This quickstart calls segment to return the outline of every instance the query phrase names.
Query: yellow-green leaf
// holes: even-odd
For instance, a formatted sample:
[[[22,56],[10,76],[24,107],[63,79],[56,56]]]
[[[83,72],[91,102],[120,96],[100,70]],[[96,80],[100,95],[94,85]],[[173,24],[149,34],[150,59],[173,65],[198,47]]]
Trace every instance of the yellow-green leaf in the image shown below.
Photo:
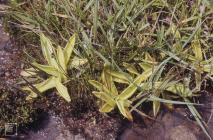
[[[160,102],[158,101],[153,101],[153,112],[154,116],[158,116],[157,115],[160,109]],[[160,92],[156,91],[154,94],[154,96],[159,97],[160,96]]]
[[[61,70],[63,74],[63,71],[65,74],[67,69],[66,66],[65,59],[63,51],[61,47],[59,46],[58,45],[57,52],[57,58],[59,65],[60,72]]]
[[[181,37],[180,33],[177,28],[175,24],[173,23],[172,23],[166,33],[166,35],[168,35],[172,34],[175,38],[176,39],[180,39]]]
[[[160,109],[160,102],[158,101],[153,101],[153,110],[154,116],[158,116],[157,115]]]
[[[153,64],[151,64],[146,62],[142,62],[138,64],[140,65],[139,66],[145,71],[146,71],[153,68]]]
[[[145,60],[151,62],[155,62],[155,59],[147,52],[145,52]]]
[[[22,90],[30,92],[29,93],[29,94],[26,98],[26,100],[30,100],[37,97],[38,96],[35,92],[31,91],[33,90],[28,87],[23,87]]]
[[[40,70],[50,75],[58,77],[60,74],[60,73],[55,67],[47,65],[42,65],[35,62],[31,64]]]
[[[50,40],[42,33],[40,34],[41,46],[43,55],[50,66],[51,64],[52,66],[52,59],[55,59],[53,57],[54,53],[54,49]]]
[[[110,105],[106,103],[98,110],[101,112],[107,113],[112,111],[114,108],[115,107],[110,106]]]
[[[50,78],[40,83],[33,85],[33,87],[41,93],[42,93],[50,89],[55,87],[55,81],[53,77]],[[31,95],[27,96],[27,100],[29,100],[33,98],[36,98],[37,97],[37,93],[34,92],[33,89],[32,89],[29,87],[26,87],[22,88],[23,90],[28,91],[31,93],[29,94]]]
[[[210,57],[210,58],[201,62],[202,65],[212,65],[213,59],[213,57]]]
[[[210,65],[204,65],[203,68],[204,71],[209,73],[212,74],[213,70],[213,65],[209,64]]]
[[[67,87],[64,86],[61,82],[59,78],[55,78],[55,85],[59,95],[64,98],[67,102],[70,102],[71,100],[70,95],[69,95]]]
[[[125,84],[129,84],[130,82],[126,80],[118,78],[119,77],[113,77],[113,81],[119,83]]]
[[[152,74],[152,70],[150,70],[152,69],[148,70],[143,73],[134,79],[136,80],[132,81],[134,82],[132,83],[119,95],[119,99],[120,99],[124,100],[129,98],[134,94],[138,87],[139,85],[140,87],[141,82],[147,80],[150,75]]]
[[[203,59],[202,51],[200,42],[198,41],[200,40],[194,40],[193,42],[192,40],[192,45],[191,46],[194,54],[197,60],[202,61]]]
[[[67,65],[69,61],[74,48],[75,42],[75,33],[69,40],[65,48],[64,49],[65,62],[66,64]]]
[[[87,59],[77,58],[79,57],[74,57],[71,62],[70,64],[70,68],[77,68],[82,65],[86,64],[88,61]]]
[[[125,73],[121,72],[114,71],[110,70],[106,70],[106,72],[112,76],[114,81],[116,82],[123,83],[130,83],[131,80],[132,82],[132,77],[129,75]]]
[[[99,82],[94,80],[89,80],[89,83],[99,90],[100,91],[102,91],[110,94],[110,91],[105,87],[107,86],[105,86]]]
[[[38,84],[35,84],[34,86],[38,91],[42,93],[50,89],[55,87],[55,78],[52,77]]]
[[[92,93],[98,98],[104,101],[108,104],[113,107],[115,106],[115,101],[113,99],[113,97],[112,97],[108,94],[104,92],[99,92],[93,91]]]
[[[132,65],[124,62],[123,64],[124,66],[127,70],[128,71],[131,73],[136,74],[134,75],[139,75],[139,74],[136,68]]]
[[[201,73],[195,73],[195,79],[196,83],[196,87],[200,92],[200,88],[202,83],[202,78]]]
[[[182,97],[188,97],[192,96],[192,91],[188,88],[186,87],[182,84],[174,84],[170,85],[167,89],[166,87],[166,90],[174,93]]]
[[[178,43],[175,43],[172,47],[173,52],[176,53],[183,52],[183,48],[180,42],[176,42]]]
[[[126,107],[125,106],[125,101],[123,100],[117,100],[116,102],[119,110],[121,114],[129,120],[132,121],[133,119],[133,118],[128,108]]]
[[[105,85],[108,90],[109,88],[110,93],[113,95],[118,95],[118,92],[113,80],[112,76],[106,72],[108,71],[106,70],[110,70],[111,68],[109,65],[105,64],[104,67],[104,69],[101,75],[102,80],[104,85]]]
[[[28,77],[32,76],[37,75],[36,70],[33,68],[28,68],[30,69],[26,69],[22,71],[21,71],[20,75],[26,77]]]
[[[153,112],[154,116],[158,116],[157,115],[160,109],[160,102],[158,101],[153,101]],[[161,96],[160,95],[160,92],[158,92],[154,95],[157,97]]]

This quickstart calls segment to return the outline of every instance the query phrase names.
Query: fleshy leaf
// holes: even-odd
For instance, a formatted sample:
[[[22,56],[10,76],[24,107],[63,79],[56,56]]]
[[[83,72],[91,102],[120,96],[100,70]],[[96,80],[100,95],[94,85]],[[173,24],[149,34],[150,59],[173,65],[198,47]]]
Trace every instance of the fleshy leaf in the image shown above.
[[[125,101],[123,100],[117,100],[116,102],[119,110],[121,114],[129,120],[132,121],[133,119],[133,118],[128,108],[126,107],[125,106]]]
[[[77,68],[82,65],[86,64],[88,61],[89,60],[81,58],[75,57],[74,57],[71,62],[70,64],[70,68]]]
[[[55,78],[52,77],[38,84],[35,84],[34,86],[40,93],[41,91],[41,93],[46,91],[50,89],[55,87],[55,80],[54,82]]]
[[[54,58],[53,57],[54,53],[54,49],[50,40],[42,33],[40,34],[41,46],[43,55],[50,66],[51,64],[52,66],[52,61]]]
[[[50,89],[55,87],[55,82],[53,77],[50,78],[40,83],[33,85],[33,86],[37,91],[38,89],[38,92],[42,93]],[[27,98],[27,100],[34,98],[38,97],[37,96],[37,93],[34,92],[33,89],[32,89],[29,87],[26,87],[22,88],[23,90],[31,92],[30,93],[30,94]]]
[[[61,73],[66,72],[67,69],[66,66],[64,54],[62,48],[59,46],[58,45],[57,52],[57,58],[59,65],[59,69],[63,72]]]
[[[102,80],[104,85],[105,85],[107,89],[109,89],[111,94],[114,95],[118,95],[118,92],[113,80],[112,76],[106,72],[108,71],[106,70],[110,70],[111,68],[109,65],[105,64],[104,69],[101,75]]]
[[[113,77],[113,81],[119,83],[125,84],[129,84],[130,82],[126,80],[116,77]]]
[[[47,65],[42,65],[35,62],[31,64],[40,70],[50,75],[55,76],[56,76],[56,77],[60,75],[60,73],[55,67]]]
[[[140,67],[145,71],[153,68],[153,64],[151,64],[146,62],[143,62],[139,63]]]
[[[128,71],[131,73],[136,74],[134,75],[139,75],[139,74],[136,68],[132,65],[127,63],[123,63],[124,66],[127,70]]]
[[[28,87],[23,87],[22,90],[30,92],[29,93],[29,94],[26,98],[26,100],[30,100],[37,97],[38,96],[35,92],[31,91],[33,90]]]
[[[209,64],[210,65],[204,65],[203,68],[204,71],[210,73],[210,76],[212,74],[213,70],[213,65]]]
[[[114,81],[116,82],[123,83],[130,83],[128,82],[132,81],[132,77],[129,75],[125,73],[121,72],[119,72],[111,70],[106,70],[106,72],[112,76]]]
[[[168,35],[172,34],[175,38],[176,39],[180,39],[181,37],[180,33],[174,23],[172,23],[168,30],[167,29],[166,35]]]
[[[106,103],[98,110],[101,112],[107,113],[112,111],[114,108],[115,107],[110,106],[110,105]]]
[[[158,116],[157,115],[160,109],[160,105],[161,105],[159,101],[153,101],[153,105],[152,103],[153,107],[153,112],[154,116]],[[159,97],[160,96],[160,92],[155,91],[154,95],[157,97]]]
[[[69,40],[65,48],[64,47],[64,52],[65,64],[67,65],[69,61],[74,48],[75,42],[75,33]]]
[[[202,78],[201,73],[195,73],[195,79],[197,91],[198,89],[200,91],[201,86],[202,82]]]
[[[37,75],[36,70],[33,68],[28,68],[30,69],[26,69],[22,71],[21,71],[20,75],[26,77],[28,77],[32,76]]]
[[[70,95],[69,95],[67,87],[66,87],[61,83],[59,78],[55,78],[55,82],[56,88],[58,92],[58,94],[62,97],[68,102],[72,101],[71,100]]]
[[[92,85],[100,91],[102,91],[110,94],[110,92],[104,85],[97,81],[93,80],[89,80],[89,83]]]
[[[192,49],[195,56],[197,60],[202,61],[203,59],[202,51],[201,46],[199,40],[194,40],[192,43]]]
[[[182,84],[174,84],[170,85],[167,89],[166,87],[166,90],[174,93],[182,97],[188,97],[192,96],[192,91],[188,88],[186,87]]]
[[[150,70],[152,69],[148,70],[143,73],[134,79],[136,80],[132,81],[134,82],[132,83],[119,95],[119,99],[120,99],[124,100],[129,98],[133,95],[136,90],[137,90],[138,86],[140,86],[141,82],[147,80],[150,75],[152,74],[152,70]]]
[[[115,102],[112,97],[108,94],[104,92],[99,92],[93,91],[92,93],[98,98],[104,101],[108,104],[113,107],[115,106]]]
[[[153,101],[153,112],[154,116],[158,116],[157,115],[160,109],[160,105],[161,105],[159,101]],[[160,93],[156,93],[155,96],[158,97],[159,97]]]
[[[145,52],[145,60],[151,62],[155,62],[155,59],[147,52]]]

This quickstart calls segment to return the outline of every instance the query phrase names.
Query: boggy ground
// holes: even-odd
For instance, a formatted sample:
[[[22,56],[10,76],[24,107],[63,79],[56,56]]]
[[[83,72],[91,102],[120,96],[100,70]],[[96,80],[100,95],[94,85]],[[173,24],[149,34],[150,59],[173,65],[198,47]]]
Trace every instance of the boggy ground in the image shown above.
[[[26,128],[23,127],[19,129],[19,135],[15,137],[8,138],[8,139],[43,140],[76,140],[95,139],[99,140],[104,139],[135,140],[187,140],[203,140],[207,139],[204,134],[184,107],[178,108],[173,111],[169,111],[165,109],[160,113],[156,119],[156,121],[138,118],[132,123],[125,120],[120,119],[119,120],[117,116],[111,117],[105,114],[101,114],[96,111],[90,111],[83,114],[79,117],[62,117],[53,113],[41,112],[39,115],[38,120],[32,123]],[[19,75],[21,68],[22,63],[21,59],[22,54],[22,50],[15,45],[15,43],[11,43],[9,36],[5,33],[3,31],[1,24],[0,25],[0,88],[4,88],[8,86],[14,86]],[[213,119],[209,116],[211,116],[211,111],[213,107],[212,98],[212,92],[209,88],[209,92],[206,97],[203,97],[202,101],[207,108],[202,108],[200,109],[205,119],[208,120],[209,132],[213,137]]]

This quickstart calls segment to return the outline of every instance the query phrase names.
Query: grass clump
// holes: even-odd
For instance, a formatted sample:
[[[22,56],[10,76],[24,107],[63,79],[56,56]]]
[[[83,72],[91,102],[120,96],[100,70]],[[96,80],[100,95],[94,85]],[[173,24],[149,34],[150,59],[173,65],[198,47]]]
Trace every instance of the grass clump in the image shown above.
[[[168,0],[154,0],[150,1],[146,0],[135,0],[132,1],[124,0],[100,1],[96,0],[85,1],[55,0],[55,1],[50,0],[46,1],[28,1],[12,3],[8,12],[9,22],[12,27],[16,29],[16,34],[22,33],[22,36],[18,38],[24,40],[29,44],[35,42],[27,40],[27,35],[35,35],[42,32],[50,37],[56,45],[61,44],[65,44],[67,40],[72,34],[76,33],[76,45],[78,49],[73,50],[75,54],[83,58],[87,58],[88,64],[78,70],[83,84],[88,85],[88,80],[95,79],[89,82],[99,91],[93,93],[105,103],[100,110],[103,112],[109,112],[117,106],[122,115],[132,120],[131,111],[135,111],[147,116],[138,108],[146,102],[151,101],[153,106],[153,116],[157,116],[162,104],[170,108],[175,104],[185,104],[189,109],[195,118],[197,122],[210,139],[201,116],[197,111],[195,107],[199,104],[193,102],[200,94],[204,81],[212,81],[212,44],[213,46],[211,29],[213,25],[211,17],[212,13],[210,6],[210,2],[198,0],[190,1],[178,0],[174,1]],[[85,87],[87,93],[91,92],[92,86]],[[72,71],[69,74],[70,77],[75,77],[76,72]],[[29,51],[33,47],[27,48]],[[146,74],[147,70],[151,73]]]

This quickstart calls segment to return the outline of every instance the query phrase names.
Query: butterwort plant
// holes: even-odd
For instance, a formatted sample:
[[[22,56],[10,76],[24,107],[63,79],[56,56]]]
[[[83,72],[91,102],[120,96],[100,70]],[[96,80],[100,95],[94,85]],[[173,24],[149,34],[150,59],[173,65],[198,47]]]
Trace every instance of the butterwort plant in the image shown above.
[[[57,49],[53,46],[49,38],[48,38],[42,33],[40,33],[41,48],[43,55],[44,58],[47,64],[40,64],[36,62],[32,62],[32,67],[24,70],[21,73],[22,76],[27,77],[37,76],[43,79],[43,78],[38,75],[38,71],[40,71],[44,72],[47,76],[47,78],[43,80],[39,83],[34,84],[31,86],[26,86],[22,88],[24,91],[28,91],[30,93],[29,94],[26,99],[29,100],[37,97],[39,93],[42,93],[50,89],[55,88],[56,88],[57,92],[58,95],[62,97],[68,102],[70,102],[71,98],[68,92],[68,90],[65,84],[68,80],[68,74],[67,72],[69,68],[75,68],[86,63],[88,59],[82,59],[75,56],[71,61],[71,56],[74,48],[75,42],[75,34],[69,39],[65,47],[58,46]]]
[[[135,93],[142,82],[147,80],[152,73],[151,69],[149,69],[140,74],[137,75],[136,78],[133,78],[129,75],[122,72],[114,71],[109,64],[105,64],[104,67],[103,71],[101,75],[101,81],[103,82],[99,82],[94,80],[90,80],[89,83],[95,87],[98,91],[93,91],[93,94],[104,102],[104,104],[99,110],[100,112],[104,112],[106,113],[110,112],[116,108],[117,107],[122,115],[129,120],[133,120],[132,114],[131,113],[129,109],[131,107],[132,103],[130,99]],[[128,85],[124,90],[120,91],[118,91],[118,90],[114,82],[116,82],[115,81],[119,83],[123,83]]]

